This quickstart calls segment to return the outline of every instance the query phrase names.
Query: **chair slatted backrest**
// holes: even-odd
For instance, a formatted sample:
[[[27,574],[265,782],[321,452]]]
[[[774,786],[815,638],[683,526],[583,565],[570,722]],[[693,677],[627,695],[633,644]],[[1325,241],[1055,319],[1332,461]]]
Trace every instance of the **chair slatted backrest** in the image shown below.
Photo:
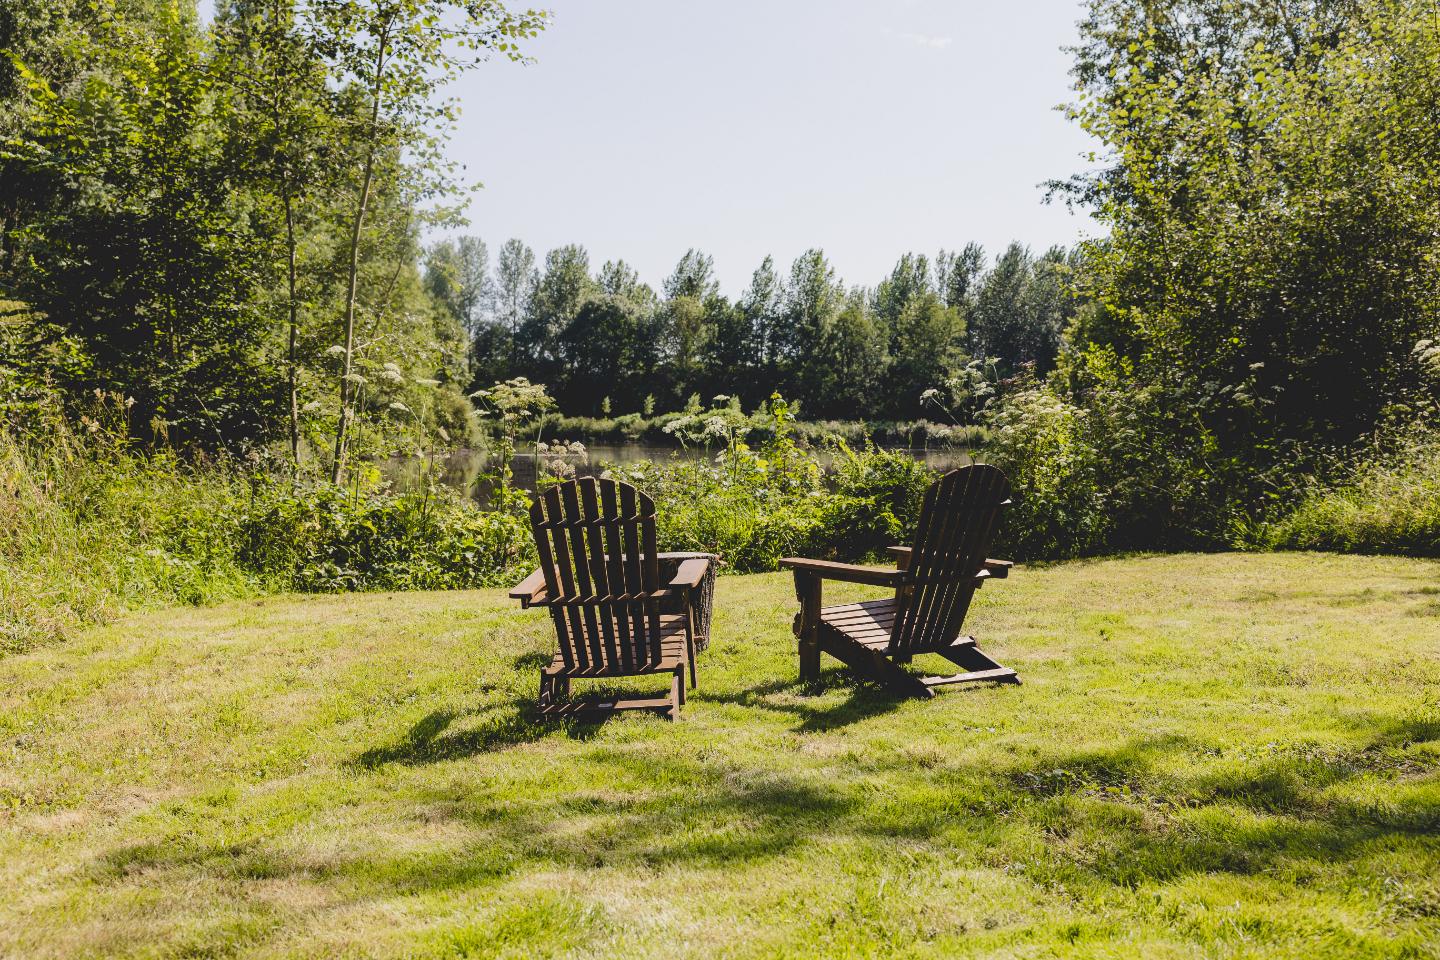
[[[891,653],[909,655],[944,648],[957,638],[975,590],[975,578],[984,565],[1002,506],[1007,503],[1011,485],[1001,470],[990,465],[971,465],[950,471],[930,486],[924,497],[907,573],[890,638]]]
[[[568,668],[590,669],[600,667],[622,674],[661,660],[660,598],[656,596],[661,587],[656,542],[655,506],[652,499],[629,484],[608,479],[588,477],[551,486],[538,497],[529,514],[563,660]]]

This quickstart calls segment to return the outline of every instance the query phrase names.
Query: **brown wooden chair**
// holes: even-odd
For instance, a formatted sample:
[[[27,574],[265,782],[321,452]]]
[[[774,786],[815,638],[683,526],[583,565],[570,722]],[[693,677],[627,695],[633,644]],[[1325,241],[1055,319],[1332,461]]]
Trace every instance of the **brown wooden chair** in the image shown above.
[[[802,609],[795,622],[802,681],[818,678],[822,650],[862,673],[908,695],[931,697],[941,685],[978,681],[1020,682],[1014,670],[1003,667],[978,649],[974,638],[959,633],[975,591],[989,579],[1007,577],[1011,562],[985,559],[1001,508],[1008,504],[1010,485],[1001,470],[989,465],[972,465],[946,473],[925,493],[913,546],[889,548],[898,561],[895,570],[795,558],[781,559],[781,565],[794,570],[795,588]],[[822,608],[822,581],[826,579],[896,588],[892,598]],[[937,653],[965,670],[950,676],[918,677],[901,666],[921,653]]]
[[[627,483],[585,477],[547,488],[529,512],[541,566],[508,594],[526,607],[543,606],[549,609],[558,639],[558,650],[540,675],[539,709],[546,715],[602,714],[627,709],[655,710],[676,719],[685,700],[685,673],[688,667],[692,688],[695,684],[695,638],[691,596],[704,580],[710,560],[686,559],[672,578],[662,584],[657,551],[655,509],[652,499]],[[568,701],[570,680],[626,677],[670,673],[672,681],[668,698]]]

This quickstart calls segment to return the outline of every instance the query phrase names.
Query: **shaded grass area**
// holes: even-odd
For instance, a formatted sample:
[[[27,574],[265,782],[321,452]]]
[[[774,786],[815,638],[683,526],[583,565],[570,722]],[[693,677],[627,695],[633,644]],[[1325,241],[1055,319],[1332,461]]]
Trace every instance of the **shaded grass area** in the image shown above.
[[[1026,569],[982,592],[971,625],[991,654],[1021,671],[1025,686],[953,690],[930,702],[898,702],[832,668],[813,689],[795,682],[790,583],[780,574],[721,579],[714,641],[682,723],[629,716],[600,726],[538,724],[529,716],[538,665],[554,641],[543,615],[512,611],[497,592],[278,598],[136,616],[58,647],[0,660],[0,936],[3,956],[523,957],[590,956],[1440,957],[1440,563],[1289,554],[1145,557]],[[835,602],[871,594],[835,585]]]

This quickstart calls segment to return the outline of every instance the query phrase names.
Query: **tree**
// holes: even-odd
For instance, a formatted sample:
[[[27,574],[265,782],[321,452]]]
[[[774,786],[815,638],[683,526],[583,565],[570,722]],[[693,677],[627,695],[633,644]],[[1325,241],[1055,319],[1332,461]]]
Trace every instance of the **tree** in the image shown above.
[[[417,173],[430,175],[425,187],[432,191],[446,188],[437,154],[446,127],[455,117],[454,103],[434,104],[437,91],[458,73],[497,51],[513,60],[522,59],[516,40],[531,38],[544,26],[546,15],[532,11],[513,15],[497,0],[312,0],[310,10],[317,42],[325,52],[338,82],[363,91],[367,112],[347,131],[360,163],[356,172],[346,291],[342,322],[344,342],[340,375],[340,410],[337,421],[332,476],[337,484],[344,474],[352,397],[356,312],[362,238],[373,197],[377,161],[388,151],[407,151]]]
[[[969,328],[971,348],[977,356],[996,362],[1004,372],[1011,373],[1028,364],[1041,374],[1053,368],[1064,328],[1073,311],[1064,284],[1066,265],[1064,249],[1053,248],[1037,259],[1022,245],[1012,242],[979,284],[972,309]]]
[[[844,291],[821,250],[812,248],[794,261],[785,290],[780,324],[776,338],[776,353],[785,372],[785,377],[790,394],[805,397],[819,396],[824,376],[816,358],[844,301]]]
[[[873,300],[875,312],[881,324],[888,328],[894,325],[899,316],[912,301],[932,290],[930,267],[926,256],[908,253],[902,256],[889,277],[882,281],[876,289]]]
[[[36,109],[36,93],[43,88],[62,92],[86,66],[93,69],[99,65],[85,56],[89,25],[80,18],[86,12],[78,0],[9,0],[0,6],[0,145],[23,135]],[[8,151],[0,148],[0,271],[8,272],[17,268],[18,249],[13,242],[13,233],[30,210],[43,207],[44,181],[34,182],[34,169],[21,157],[7,156]]]
[[[1075,73],[1084,97],[1070,112],[1106,149],[1109,162],[1099,173],[1059,185],[1071,201],[1088,204],[1109,228],[1108,240],[1090,246],[1088,288],[1104,318],[1088,317],[1087,329],[1104,340],[1087,346],[1124,355],[1137,379],[1179,397],[1226,451],[1292,466],[1295,445],[1350,443],[1370,432],[1399,398],[1415,399],[1424,382],[1411,348],[1440,324],[1440,277],[1433,267],[1440,250],[1440,144],[1412,132],[1430,126],[1440,102],[1440,31],[1431,2],[1408,0],[1147,3],[1140,0],[1094,0],[1083,26]]]
[[[908,302],[897,318],[892,329],[892,347],[887,379],[892,399],[891,413],[898,418],[915,416],[922,411],[921,399],[924,391],[939,386],[963,366],[966,358],[962,345],[965,333],[964,322],[956,308],[947,307],[935,291],[926,291]]]
[[[974,289],[987,261],[983,249],[978,243],[969,243],[961,251],[951,252],[942,249],[936,259],[936,288],[946,306],[967,312],[972,303]]]
[[[784,293],[783,286],[775,270],[773,258],[768,255],[753,273],[750,285],[737,305],[750,331],[755,367],[762,379],[758,389],[759,396],[746,399],[753,403],[765,398],[775,391],[779,356],[777,339],[780,327]]]
[[[265,322],[254,295],[264,245],[247,215],[244,197],[249,175],[231,138],[241,114],[231,89],[218,81],[194,11],[165,3],[142,19],[121,6],[66,38],[72,47],[59,58],[90,65],[85,82],[55,84],[21,64],[19,73],[26,87],[22,132],[7,144],[6,168],[27,190],[6,235],[14,253],[2,282],[14,295],[49,316],[58,333],[82,344],[88,362],[73,368],[82,381],[64,385],[74,392],[92,389],[121,392],[135,400],[131,420],[179,443],[221,447],[264,440],[277,422],[275,402],[283,391],[268,349]]]
[[[655,319],[659,354],[669,389],[677,402],[706,386],[707,358],[712,356],[711,349],[716,327],[730,310],[729,304],[719,293],[718,285],[713,276],[713,259],[691,248],[683,256],[662,286],[666,298]]]
[[[431,246],[426,257],[425,284],[427,292],[448,311],[473,339],[487,323],[486,309],[493,297],[489,272],[489,251],[482,238],[471,236],[463,236],[453,240],[443,240]]]
[[[666,280],[663,286],[664,298],[671,300],[687,296],[697,301],[703,301],[718,293],[718,284],[713,277],[713,258],[693,248],[685,253],[670,276]]]
[[[606,293],[585,301],[561,335],[560,348],[567,360],[566,367],[564,407],[567,411],[594,416],[602,414],[602,405],[605,399],[620,396],[623,402],[630,400],[629,390],[636,373],[634,351],[643,319],[634,302],[625,297]]]
[[[875,409],[886,365],[886,341],[866,291],[858,288],[848,294],[829,328],[818,357],[818,368],[812,379],[820,383],[821,391],[814,399],[819,413],[842,418],[854,418],[860,412]]]
[[[263,179],[267,189],[258,192],[262,211],[278,200],[283,227],[272,231],[283,248],[287,407],[292,462],[299,465],[301,444],[300,345],[302,263],[301,238],[318,214],[314,208],[335,185],[332,172],[335,125],[328,113],[324,63],[303,32],[294,0],[234,0],[218,9],[215,30],[218,49],[218,75],[234,87],[246,136],[233,138],[241,144],[252,173]]]
[[[493,288],[493,314],[496,322],[502,325],[513,335],[517,333],[527,313],[539,282],[539,275],[533,250],[517,239],[510,239],[502,246],[498,259]]]
[[[546,256],[545,269],[539,277],[529,301],[517,338],[517,353],[540,380],[550,381],[564,375],[561,347],[563,335],[583,304],[596,293],[596,286],[589,274],[589,257],[583,246],[571,244],[550,251]]]
[[[769,394],[761,362],[756,327],[749,312],[740,304],[732,305],[722,297],[712,299],[709,320],[710,333],[703,350],[704,390],[709,396],[724,394],[739,397],[742,403],[753,406]]]
[[[656,302],[656,296],[653,290],[639,279],[638,272],[624,261],[606,261],[596,278],[596,283],[603,294],[624,299],[641,310],[652,309]]]

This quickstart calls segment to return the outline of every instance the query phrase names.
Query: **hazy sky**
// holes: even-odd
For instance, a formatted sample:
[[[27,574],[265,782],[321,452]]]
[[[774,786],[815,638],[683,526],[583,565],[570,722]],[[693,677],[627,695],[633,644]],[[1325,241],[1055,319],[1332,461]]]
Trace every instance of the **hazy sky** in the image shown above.
[[[452,87],[465,111],[450,150],[483,185],[470,207],[471,228],[496,250],[504,238],[520,237],[538,252],[572,241],[588,247],[593,265],[623,257],[656,287],[692,245],[712,255],[724,290],[734,296],[768,252],[783,270],[806,247],[821,246],[845,281],[872,285],[906,249],[929,253],[978,240],[992,255],[1014,238],[1040,249],[1099,230],[1088,218],[1043,202],[1042,181],[1078,172],[1089,141],[1053,107],[1070,98],[1069,57],[1060,48],[1075,41],[1079,0],[516,0],[554,10],[553,25],[528,47],[538,62],[522,67],[500,60],[484,65]]]

